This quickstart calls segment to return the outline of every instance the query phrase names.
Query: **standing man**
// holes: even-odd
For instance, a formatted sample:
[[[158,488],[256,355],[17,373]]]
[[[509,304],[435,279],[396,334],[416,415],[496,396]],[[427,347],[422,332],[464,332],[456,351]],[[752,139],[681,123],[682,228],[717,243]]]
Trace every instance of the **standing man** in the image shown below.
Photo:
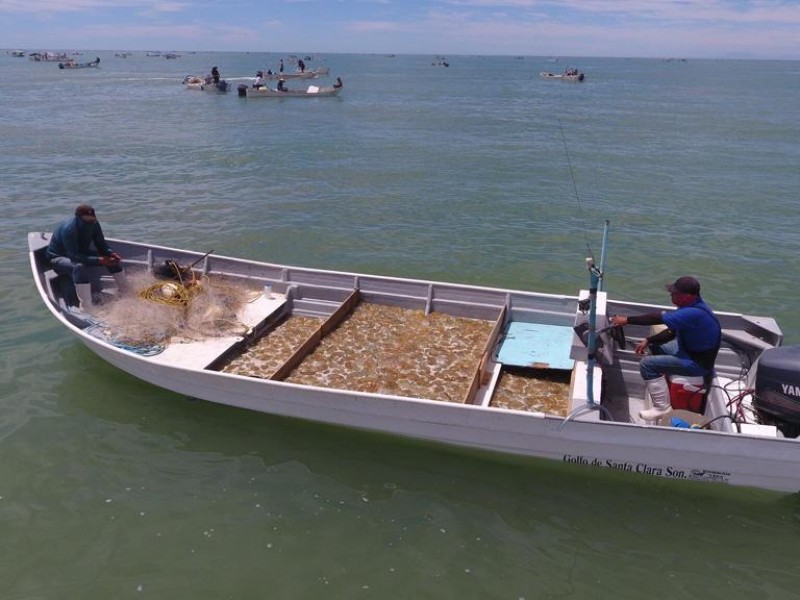
[[[112,251],[107,244],[93,207],[87,204],[82,204],[76,207],[74,217],[66,220],[55,229],[50,240],[46,253],[53,269],[56,273],[69,275],[74,283],[81,309],[86,312],[90,311],[92,304],[91,285],[86,268],[100,265],[105,266],[113,276],[121,293],[129,288],[125,273],[120,265],[121,259],[120,255]]]
[[[611,321],[615,326],[634,325],[665,325],[666,329],[642,340],[635,348],[636,354],[644,354],[649,346],[651,354],[640,361],[640,371],[651,397],[654,408],[640,412],[641,419],[651,421],[671,410],[669,388],[665,375],[703,376],[706,380],[712,376],[714,364],[721,344],[721,325],[711,309],[700,297],[700,283],[694,277],[684,276],[665,286],[678,310],[666,311],[634,316],[612,316]]]

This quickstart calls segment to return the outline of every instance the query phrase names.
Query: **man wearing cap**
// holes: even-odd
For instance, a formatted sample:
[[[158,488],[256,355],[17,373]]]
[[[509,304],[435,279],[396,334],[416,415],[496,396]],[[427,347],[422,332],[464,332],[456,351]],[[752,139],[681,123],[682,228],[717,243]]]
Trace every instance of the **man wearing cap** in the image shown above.
[[[121,293],[129,289],[125,273],[120,265],[121,257],[110,249],[106,242],[94,208],[87,204],[82,204],[76,207],[74,217],[66,220],[55,229],[49,243],[46,254],[55,273],[70,275],[75,286],[81,309],[88,312],[92,304],[91,285],[86,268],[96,266],[105,266],[114,277]]]
[[[646,420],[654,420],[671,409],[669,391],[666,375],[677,375],[710,377],[713,372],[714,363],[721,344],[721,325],[711,309],[700,297],[700,284],[694,277],[684,276],[665,286],[678,310],[631,316],[612,316],[611,321],[615,326],[634,325],[665,325],[666,329],[643,339],[635,348],[636,354],[644,354],[649,347],[652,353],[640,361],[640,372],[647,386],[653,405],[652,409],[641,411],[640,416]]]

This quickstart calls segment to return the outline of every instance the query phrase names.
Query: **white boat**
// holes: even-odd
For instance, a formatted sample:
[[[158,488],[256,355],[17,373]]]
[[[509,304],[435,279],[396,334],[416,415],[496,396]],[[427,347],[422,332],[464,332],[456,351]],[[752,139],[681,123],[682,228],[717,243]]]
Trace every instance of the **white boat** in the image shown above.
[[[570,69],[563,73],[555,73],[548,71],[540,72],[540,77],[545,79],[558,80],[569,82],[583,82],[585,79],[585,74],[574,69]]]
[[[325,86],[319,86],[311,85],[302,89],[290,89],[286,88],[282,90],[273,88],[266,86],[254,87],[243,84],[238,85],[238,93],[239,97],[254,98],[275,98],[298,97],[330,97],[337,96],[343,88],[343,85]]]
[[[187,75],[182,81],[182,83],[186,89],[191,90],[201,91],[202,87],[205,82],[205,77],[201,76],[193,75]]]
[[[98,68],[100,63],[100,59],[98,56],[94,61],[81,63],[71,60],[64,62],[60,62],[58,65],[59,69],[77,69],[94,68]]]
[[[205,76],[187,75],[182,81],[182,83],[186,89],[191,90],[213,92],[222,93],[226,93],[230,86],[226,80],[221,80],[217,83],[214,83],[213,79],[209,76]]]
[[[263,78],[269,80],[277,80],[284,79],[282,80],[297,79],[311,79],[323,76],[328,75],[329,71],[329,67],[322,67],[320,68],[298,71],[272,73],[271,71],[267,71]]]
[[[69,59],[66,53],[56,53],[47,51],[43,53],[37,52],[31,53],[28,59],[36,62],[55,62],[64,61]]]
[[[240,408],[501,453],[547,458],[567,463],[682,480],[755,487],[794,493],[800,490],[800,440],[784,436],[778,426],[759,422],[764,400],[773,395],[774,405],[795,412],[782,424],[796,435],[800,418],[797,347],[781,347],[783,336],[774,319],[718,311],[724,342],[715,366],[717,375],[708,395],[704,415],[677,410],[661,418],[658,425],[640,422],[638,414],[648,405],[632,342],[650,333],[642,327],[626,327],[629,344],[592,323],[606,323],[610,314],[638,314],[668,307],[610,300],[603,290],[568,296],[285,266],[120,240],[108,241],[122,257],[130,279],[159,272],[162,265],[190,265],[176,270],[208,287],[241,285],[247,296],[234,310],[237,329],[186,337],[179,331],[157,342],[133,342],[97,311],[112,310],[115,302],[146,302],[131,294],[93,311],[93,318],[69,306],[73,284],[52,272],[45,257],[49,233],[28,233],[29,258],[35,283],[47,310],[97,356],[135,377],[180,394]],[[519,376],[525,384],[551,378],[563,386],[552,401],[506,386]],[[288,325],[312,321],[312,327],[288,344],[281,341]],[[95,284],[113,289],[113,280],[99,267]],[[156,282],[155,289],[172,298],[175,283]],[[246,362],[253,359],[275,360],[268,370]],[[787,355],[794,366],[792,373],[780,373]],[[591,355],[582,340],[588,326]],[[674,425],[705,424],[700,430]]]

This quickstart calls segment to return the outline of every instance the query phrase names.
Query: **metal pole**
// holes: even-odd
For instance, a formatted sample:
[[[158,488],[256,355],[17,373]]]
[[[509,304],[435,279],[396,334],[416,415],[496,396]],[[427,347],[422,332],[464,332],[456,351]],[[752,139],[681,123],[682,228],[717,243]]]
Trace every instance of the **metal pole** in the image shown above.
[[[600,263],[600,271],[601,275],[598,289],[603,292],[603,280],[602,275],[605,271],[605,262],[608,238],[610,220],[605,220],[603,232]]]
[[[587,263],[590,273],[589,301],[590,301],[588,338],[587,343],[588,354],[587,369],[587,403],[589,407],[594,407],[593,373],[596,362],[597,339],[596,314],[598,290],[602,291],[609,227],[610,221],[606,220],[604,224],[600,265],[599,269],[595,266],[593,258],[588,258]]]
[[[598,287],[602,281],[601,272],[595,265],[592,258],[587,258],[587,263],[590,273],[590,283],[589,296],[590,304],[588,324],[589,324],[587,347],[588,351],[587,370],[587,404],[594,407],[593,377],[593,373],[596,360],[596,304]]]

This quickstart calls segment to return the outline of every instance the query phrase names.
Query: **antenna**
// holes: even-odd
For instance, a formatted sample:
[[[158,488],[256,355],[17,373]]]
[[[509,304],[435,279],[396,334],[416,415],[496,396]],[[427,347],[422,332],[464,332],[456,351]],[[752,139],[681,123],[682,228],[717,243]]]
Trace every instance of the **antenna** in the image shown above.
[[[563,143],[567,160],[572,183],[577,205],[581,226],[584,233],[584,240],[586,244],[587,250],[592,259],[594,259],[594,254],[586,236],[586,227],[580,198],[577,186],[571,159],[563,126],[559,117],[557,120]]]

